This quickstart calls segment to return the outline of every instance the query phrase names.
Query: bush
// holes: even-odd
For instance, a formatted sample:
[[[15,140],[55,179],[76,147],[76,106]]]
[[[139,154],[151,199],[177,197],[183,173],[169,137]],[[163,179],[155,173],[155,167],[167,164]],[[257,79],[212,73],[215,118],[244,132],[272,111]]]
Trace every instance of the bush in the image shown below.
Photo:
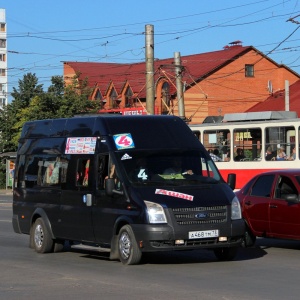
[[[0,189],[5,189],[6,187],[6,159],[1,159],[0,162]]]

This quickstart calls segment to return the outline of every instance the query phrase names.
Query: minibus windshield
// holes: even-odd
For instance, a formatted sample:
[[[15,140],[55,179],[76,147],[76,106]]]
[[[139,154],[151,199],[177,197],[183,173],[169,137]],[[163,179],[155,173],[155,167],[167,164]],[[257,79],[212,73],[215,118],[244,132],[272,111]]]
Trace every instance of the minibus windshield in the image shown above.
[[[199,184],[199,182],[216,183],[220,181],[221,179],[219,172],[210,157],[198,150],[178,151],[141,151],[131,150],[133,151],[119,152],[119,158],[124,171],[129,181],[134,184],[148,184],[160,182],[164,182],[170,184],[185,184],[192,185]]]

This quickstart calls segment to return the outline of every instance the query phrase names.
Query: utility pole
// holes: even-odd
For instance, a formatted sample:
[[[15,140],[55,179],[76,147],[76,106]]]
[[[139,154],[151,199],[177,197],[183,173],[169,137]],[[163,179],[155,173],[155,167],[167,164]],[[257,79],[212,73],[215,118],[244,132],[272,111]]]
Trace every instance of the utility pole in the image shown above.
[[[289,81],[287,80],[285,80],[285,111],[289,111],[290,110],[289,105]]]
[[[182,72],[181,59],[180,52],[175,52],[174,55],[175,70],[176,78],[177,97],[178,105],[178,113],[179,117],[185,120],[185,115],[184,98],[183,93],[182,76]]]
[[[155,96],[154,89],[154,26],[152,25],[146,25],[145,28],[145,50],[146,56],[145,54],[146,66],[146,107],[148,114],[154,114],[154,100]]]

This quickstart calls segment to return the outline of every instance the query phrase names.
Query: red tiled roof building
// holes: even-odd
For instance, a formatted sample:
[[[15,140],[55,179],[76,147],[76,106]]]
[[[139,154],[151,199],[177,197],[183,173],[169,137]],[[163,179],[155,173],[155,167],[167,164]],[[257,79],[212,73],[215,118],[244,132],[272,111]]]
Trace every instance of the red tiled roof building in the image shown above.
[[[222,115],[230,113],[250,111],[264,102],[271,95],[270,82],[274,91],[283,91],[287,79],[292,87],[300,79],[300,75],[287,67],[277,63],[266,56],[252,46],[241,46],[239,42],[218,51],[185,56],[181,56],[181,64],[183,68],[182,80],[184,87],[184,101],[186,118],[191,120],[191,124],[200,123],[209,115]],[[69,84],[77,73],[79,81],[86,79],[93,92],[91,96],[91,100],[99,99],[102,104],[102,111],[113,111],[139,109],[146,114],[146,62],[128,64],[85,62],[64,62],[64,79],[66,84]],[[174,58],[155,60],[154,64],[155,100],[155,114],[173,114],[178,115],[178,109],[176,93]],[[297,90],[291,87],[290,95]],[[268,110],[274,110],[273,104]]]

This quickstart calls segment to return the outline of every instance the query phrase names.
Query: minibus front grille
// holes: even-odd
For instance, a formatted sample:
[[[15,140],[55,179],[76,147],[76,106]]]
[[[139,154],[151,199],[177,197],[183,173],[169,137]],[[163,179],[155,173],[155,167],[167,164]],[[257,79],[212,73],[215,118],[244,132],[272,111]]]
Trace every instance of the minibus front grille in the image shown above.
[[[172,210],[176,221],[178,225],[191,225],[212,224],[216,224],[223,223],[227,222],[227,206],[214,206],[212,207],[205,207],[183,208],[173,208]]]

